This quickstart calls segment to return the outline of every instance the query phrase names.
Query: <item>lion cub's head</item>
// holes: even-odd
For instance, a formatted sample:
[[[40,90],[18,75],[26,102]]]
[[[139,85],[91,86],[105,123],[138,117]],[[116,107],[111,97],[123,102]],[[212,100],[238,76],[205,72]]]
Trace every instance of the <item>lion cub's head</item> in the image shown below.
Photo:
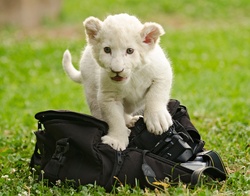
[[[106,72],[112,81],[120,83],[126,83],[130,78],[133,71],[141,66],[145,65],[145,60],[148,52],[153,49],[157,43],[158,45],[159,37],[164,34],[164,30],[159,24],[155,23],[148,22],[143,25],[136,17],[126,14],[110,15],[103,21],[100,20],[94,17],[87,18],[84,22],[85,29],[87,37],[87,41],[90,46],[92,46],[93,52],[94,57],[98,63]]]

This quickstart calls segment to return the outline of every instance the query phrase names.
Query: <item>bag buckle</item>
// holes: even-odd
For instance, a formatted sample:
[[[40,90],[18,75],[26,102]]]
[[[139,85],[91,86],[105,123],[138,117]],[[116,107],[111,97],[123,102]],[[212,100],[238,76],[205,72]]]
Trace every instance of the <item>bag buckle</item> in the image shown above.
[[[62,164],[63,164],[66,158],[64,155],[69,151],[69,139],[67,138],[63,138],[65,139],[62,139],[56,142],[56,147],[55,152],[52,157],[52,159],[55,159]]]

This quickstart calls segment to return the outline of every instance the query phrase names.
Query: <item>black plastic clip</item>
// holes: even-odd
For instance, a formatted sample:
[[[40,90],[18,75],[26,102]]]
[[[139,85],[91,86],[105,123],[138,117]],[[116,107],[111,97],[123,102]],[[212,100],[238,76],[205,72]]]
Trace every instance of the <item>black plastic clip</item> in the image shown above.
[[[69,151],[69,138],[63,138],[65,139],[58,140],[56,143],[56,147],[55,152],[52,157],[52,159],[54,159],[58,161],[62,165],[64,164],[65,160],[66,159],[64,155]]]

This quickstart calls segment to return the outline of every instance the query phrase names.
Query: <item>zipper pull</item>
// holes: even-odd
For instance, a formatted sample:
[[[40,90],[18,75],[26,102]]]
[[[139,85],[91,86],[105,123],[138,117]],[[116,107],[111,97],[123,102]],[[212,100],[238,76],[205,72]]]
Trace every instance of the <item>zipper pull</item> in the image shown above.
[[[122,158],[122,153],[123,152],[119,151],[117,153],[117,159],[118,163],[117,161],[118,165],[121,165],[123,161]]]

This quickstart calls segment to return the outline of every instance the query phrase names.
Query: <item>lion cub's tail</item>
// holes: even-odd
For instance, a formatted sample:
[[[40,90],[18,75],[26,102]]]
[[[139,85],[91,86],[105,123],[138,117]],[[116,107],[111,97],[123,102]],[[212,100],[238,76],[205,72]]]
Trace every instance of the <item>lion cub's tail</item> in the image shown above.
[[[75,68],[72,63],[71,59],[71,55],[69,51],[70,50],[66,50],[64,53],[63,58],[63,62],[62,60],[63,67],[68,76],[75,82],[77,83],[81,83],[82,81],[81,76],[81,72],[76,69]]]

